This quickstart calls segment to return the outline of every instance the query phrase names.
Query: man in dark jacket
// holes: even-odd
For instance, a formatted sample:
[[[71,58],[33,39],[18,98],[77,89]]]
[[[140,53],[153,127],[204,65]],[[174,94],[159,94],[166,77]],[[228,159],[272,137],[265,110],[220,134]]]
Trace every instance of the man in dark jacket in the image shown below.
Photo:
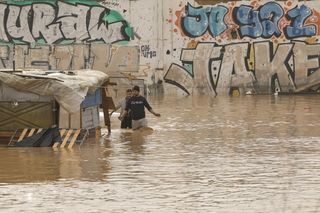
[[[139,86],[134,86],[132,90],[133,94],[133,95],[127,102],[126,107],[124,113],[119,117],[121,118],[127,115],[129,110],[131,114],[132,118],[132,129],[134,130],[138,129],[142,127],[147,127],[147,121],[145,117],[145,107],[147,108],[149,112],[158,117],[162,116],[158,113],[154,112],[152,108],[144,97],[140,95],[140,90]]]

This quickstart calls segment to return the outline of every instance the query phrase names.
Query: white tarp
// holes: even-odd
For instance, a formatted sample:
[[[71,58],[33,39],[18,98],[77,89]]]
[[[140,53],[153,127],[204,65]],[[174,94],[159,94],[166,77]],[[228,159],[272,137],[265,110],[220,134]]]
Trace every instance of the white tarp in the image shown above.
[[[108,80],[108,75],[103,72],[95,70],[72,70],[73,75],[57,72],[33,71],[28,71],[16,73],[0,72],[0,81],[15,89],[19,91],[34,93],[39,95],[48,96],[53,96],[57,102],[69,112],[71,113],[76,112],[80,109],[81,104],[87,94],[88,91],[93,92],[99,87],[106,81]]]

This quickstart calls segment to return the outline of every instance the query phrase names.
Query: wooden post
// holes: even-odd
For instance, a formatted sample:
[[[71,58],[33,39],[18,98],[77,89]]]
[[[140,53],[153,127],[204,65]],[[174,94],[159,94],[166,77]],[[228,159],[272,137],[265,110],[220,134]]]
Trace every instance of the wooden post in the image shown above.
[[[101,137],[101,127],[96,127],[95,130],[95,142],[99,142]]]
[[[109,84],[113,85],[111,84],[113,83],[107,82],[102,85],[102,101],[101,108],[103,109],[104,117],[104,122],[108,129],[108,133],[111,133],[111,123],[110,119],[109,110],[115,109],[115,108],[112,97],[110,96],[108,92],[107,85]]]

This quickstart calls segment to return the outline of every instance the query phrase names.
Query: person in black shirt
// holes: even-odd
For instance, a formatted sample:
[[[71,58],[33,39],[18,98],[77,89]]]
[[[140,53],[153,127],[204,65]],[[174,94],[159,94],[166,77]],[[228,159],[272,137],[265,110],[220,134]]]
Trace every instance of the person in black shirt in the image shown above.
[[[121,100],[115,108],[110,114],[110,116],[116,111],[120,108],[121,108],[120,115],[123,114],[124,111],[126,107],[127,102],[130,98],[132,95],[132,91],[131,89],[127,89],[126,92],[126,97]],[[127,128],[131,129],[132,127],[132,121],[131,114],[130,111],[127,115],[121,118],[120,116],[118,117],[121,122],[121,129],[125,129]]]
[[[162,116],[158,113],[154,112],[152,108],[144,97],[140,95],[140,90],[139,86],[134,86],[132,90],[133,91],[133,95],[127,102],[126,107],[124,113],[119,117],[121,118],[127,115],[129,110],[131,114],[132,118],[132,129],[134,130],[138,129],[142,127],[147,127],[147,121],[145,117],[145,107],[147,108],[149,112],[158,117]]]

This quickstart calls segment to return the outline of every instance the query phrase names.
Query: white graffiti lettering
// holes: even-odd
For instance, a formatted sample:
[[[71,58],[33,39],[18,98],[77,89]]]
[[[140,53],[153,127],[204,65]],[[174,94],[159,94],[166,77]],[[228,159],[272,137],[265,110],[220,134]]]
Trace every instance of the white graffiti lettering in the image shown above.
[[[252,45],[248,43],[241,43],[219,46],[214,43],[199,43],[195,49],[183,49],[181,55],[181,60],[186,64],[192,64],[192,72],[185,67],[174,64],[171,65],[164,78],[166,82],[177,86],[189,94],[191,89],[195,88],[201,91],[206,91],[206,88],[213,90],[215,94],[230,94],[230,91],[235,88],[242,94],[251,91],[260,94],[279,92],[292,93],[320,89],[320,73],[319,44],[311,45],[302,42],[297,41],[290,43],[279,44],[274,51],[272,42],[257,42]],[[250,70],[250,63],[253,63]]]
[[[110,11],[109,9],[101,6],[92,6],[77,4],[74,5],[58,1],[56,6],[44,3],[37,3],[30,5],[17,6],[8,4],[0,3],[0,40],[10,42],[17,40],[27,43],[37,42],[41,39],[45,40],[41,43],[53,44],[63,40],[79,43],[84,42],[91,42],[98,41],[106,43],[113,43],[119,41],[129,41],[130,37],[126,34],[125,29],[128,25],[124,20],[120,19],[120,20],[109,23],[106,18]]]
[[[33,19],[38,21],[34,23],[32,33],[35,38],[41,38],[41,34],[46,41],[46,43],[47,43],[51,44],[60,39],[63,38],[61,31],[59,29],[60,24],[52,24],[55,18],[55,11],[53,7],[49,5],[45,4],[34,4],[33,7],[34,16]]]
[[[23,41],[29,42],[33,42],[35,41],[30,31],[30,27],[28,21],[28,13],[30,10],[31,6],[20,7],[16,6],[10,6],[7,23],[7,31],[10,36],[14,38],[22,38]]]

